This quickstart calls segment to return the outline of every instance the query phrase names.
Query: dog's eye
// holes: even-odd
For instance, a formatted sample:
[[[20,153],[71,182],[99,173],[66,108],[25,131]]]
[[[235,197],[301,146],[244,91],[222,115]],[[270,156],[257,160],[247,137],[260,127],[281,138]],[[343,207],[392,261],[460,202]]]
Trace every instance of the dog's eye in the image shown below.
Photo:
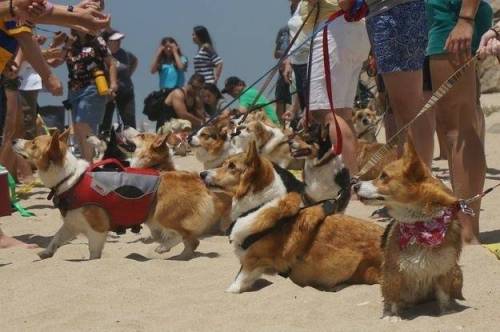
[[[386,172],[382,172],[379,177],[380,180],[384,181],[388,179],[389,177],[387,173]]]
[[[236,167],[236,165],[232,162],[230,162],[227,167],[231,170],[234,170]]]

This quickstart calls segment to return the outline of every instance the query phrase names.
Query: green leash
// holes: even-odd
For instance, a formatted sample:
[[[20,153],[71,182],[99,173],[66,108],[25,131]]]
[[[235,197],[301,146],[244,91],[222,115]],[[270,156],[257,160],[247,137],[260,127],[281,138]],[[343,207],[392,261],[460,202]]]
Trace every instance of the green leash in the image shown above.
[[[8,184],[10,195],[11,200],[11,204],[15,210],[19,212],[22,217],[31,217],[36,215],[22,207],[16,194],[16,184],[14,179],[9,172],[8,174]],[[6,169],[4,167],[0,165],[0,171],[2,171]]]

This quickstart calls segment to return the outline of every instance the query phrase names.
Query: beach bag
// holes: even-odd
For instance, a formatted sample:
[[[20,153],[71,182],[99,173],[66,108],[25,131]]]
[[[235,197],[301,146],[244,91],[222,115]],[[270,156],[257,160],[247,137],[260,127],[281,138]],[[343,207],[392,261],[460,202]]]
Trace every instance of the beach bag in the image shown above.
[[[147,116],[150,121],[157,121],[162,118],[162,114],[165,110],[166,106],[164,102],[165,100],[172,90],[173,89],[162,89],[157,91],[154,91],[147,96],[144,101],[144,105],[143,114]]]

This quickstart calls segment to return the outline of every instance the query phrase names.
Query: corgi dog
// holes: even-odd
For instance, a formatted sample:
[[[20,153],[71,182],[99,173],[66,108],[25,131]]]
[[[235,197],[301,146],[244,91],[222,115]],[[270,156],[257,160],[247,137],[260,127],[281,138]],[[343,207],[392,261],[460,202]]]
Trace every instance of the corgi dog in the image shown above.
[[[289,278],[299,286],[311,286],[323,289],[332,289],[340,283],[360,283],[373,284],[378,282],[379,272],[382,256],[380,248],[380,240],[384,230],[379,226],[353,218],[341,215],[326,216],[333,213],[335,203],[330,202],[300,210],[303,205],[301,194],[304,189],[303,184],[287,171],[277,167],[264,157],[259,156],[255,142],[251,142],[247,152],[230,158],[219,168],[202,172],[201,175],[208,187],[217,190],[231,193],[233,198],[231,215],[234,222],[229,237],[242,266],[235,280],[228,288],[226,292],[237,293],[249,290],[257,279],[264,273],[272,274],[276,273]]]
[[[132,153],[132,157],[130,161],[131,167],[142,168],[152,168],[161,171],[177,171],[171,157],[170,148],[168,142],[169,135],[159,135],[151,133],[140,133],[132,129],[127,129],[122,133],[126,139],[126,143],[125,148]],[[217,228],[209,231],[210,234],[226,231],[230,224],[230,220],[229,216],[231,207],[231,197],[226,194],[217,192],[211,192],[215,197],[219,212],[221,213],[220,223]],[[199,175],[193,173],[192,177],[199,179]]]
[[[149,227],[153,239],[161,244],[156,250],[159,254],[166,252],[183,241],[184,249],[179,259],[188,259],[192,257],[199,243],[199,237],[219,221],[222,212],[222,208],[217,199],[206,187],[199,177],[187,172],[162,172],[160,176],[155,198],[145,223]],[[77,158],[69,151],[67,141],[70,132],[66,131],[61,135],[57,132],[50,136],[46,135],[37,137],[33,140],[16,140],[14,144],[14,150],[20,155],[33,162],[44,185],[54,191],[56,196],[61,195],[75,186],[89,167],[88,162]],[[66,211],[63,217],[63,225],[53,238],[47,248],[38,255],[43,259],[52,257],[58,248],[73,238],[76,234],[84,234],[88,239],[89,243],[90,259],[97,259],[101,257],[102,252],[110,226],[110,220],[106,211],[98,205],[86,205],[80,208]],[[125,205],[123,209],[134,208]]]
[[[291,155],[288,145],[287,135],[279,128],[261,121],[253,120],[248,121],[248,118],[247,121],[238,127],[238,134],[235,139],[237,143],[242,150],[245,150],[251,141],[255,141],[257,145],[260,154],[279,166],[283,168],[288,168],[294,159]]]
[[[87,137],[86,141],[93,146],[96,153],[96,160],[101,160],[113,158],[125,163],[128,164],[128,156],[126,152],[119,148],[122,143],[120,132],[121,128],[116,129],[113,126],[110,131],[106,133],[102,133],[98,135],[91,135]]]
[[[242,152],[242,150],[233,143],[231,139],[231,134],[232,128],[229,120],[222,121],[205,126],[200,129],[193,135],[189,137],[188,142],[194,152],[197,159],[203,163],[204,169],[209,169],[219,167],[228,157]]]
[[[169,146],[175,155],[186,156],[190,149],[188,142],[188,137],[192,130],[192,125],[188,120],[180,119],[172,119],[166,123],[158,130],[157,134],[163,134],[167,136],[167,142]]]
[[[384,205],[394,220],[386,230],[383,241],[384,261],[382,269],[382,293],[384,301],[384,316],[395,321],[400,319],[401,310],[408,306],[431,300],[437,300],[441,313],[446,312],[455,299],[463,300],[462,291],[463,278],[461,269],[458,263],[462,249],[461,226],[457,218],[460,202],[441,181],[433,177],[431,172],[419,158],[410,140],[406,145],[404,154],[402,158],[386,166],[378,178],[372,181],[363,181],[355,185],[354,189],[361,201],[369,205]]]
[[[323,127],[319,125],[314,125],[307,133],[293,134],[288,137],[288,144],[293,158],[305,160],[303,175],[305,186],[305,192],[308,198],[313,202],[319,202],[325,200],[338,199],[339,212],[343,212],[346,209],[351,197],[351,188],[349,171],[345,166],[341,156],[334,156],[332,150],[332,146],[328,132],[328,127]]]
[[[366,108],[367,109],[359,109],[355,111],[352,117],[353,125],[358,139],[362,140],[369,143],[377,143],[376,132],[378,121],[376,112],[370,109]]]

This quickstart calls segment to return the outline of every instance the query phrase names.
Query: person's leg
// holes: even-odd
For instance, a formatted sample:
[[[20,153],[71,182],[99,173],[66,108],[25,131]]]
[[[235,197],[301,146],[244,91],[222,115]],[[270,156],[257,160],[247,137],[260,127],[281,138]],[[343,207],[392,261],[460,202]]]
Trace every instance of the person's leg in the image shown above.
[[[110,130],[112,125],[112,122],[116,104],[115,105],[115,101],[111,101],[106,104],[105,111],[102,123],[101,124],[99,130],[99,132],[105,132]]]
[[[29,244],[8,236],[3,233],[1,229],[0,230],[0,249],[5,249],[9,248],[18,247],[28,249],[33,249],[38,248],[38,244]]]
[[[405,125],[413,119],[424,104],[423,98],[422,81],[422,71],[413,71],[409,72],[398,72],[386,73],[382,75],[389,97],[391,108],[393,111],[398,129]],[[426,164],[430,167],[432,163],[433,155],[433,145],[434,141],[433,136],[434,131],[433,124],[432,113],[428,112],[422,116],[411,126],[410,131],[416,149],[419,155]]]
[[[116,101],[119,114],[124,125],[129,127],[136,128],[135,107],[135,97],[133,92],[128,92],[119,97]]]
[[[481,138],[476,106],[476,73],[474,67],[470,67],[447,95],[439,101],[438,120],[442,123],[446,136],[452,185],[456,196],[465,199],[482,192],[485,179],[486,165],[484,147]],[[454,73],[461,64],[453,64],[447,56],[432,56],[431,61],[431,69],[433,86],[438,87]],[[462,237],[465,243],[474,243],[478,242],[479,229],[480,201],[471,206],[475,212],[475,217],[459,214],[463,229]]]

